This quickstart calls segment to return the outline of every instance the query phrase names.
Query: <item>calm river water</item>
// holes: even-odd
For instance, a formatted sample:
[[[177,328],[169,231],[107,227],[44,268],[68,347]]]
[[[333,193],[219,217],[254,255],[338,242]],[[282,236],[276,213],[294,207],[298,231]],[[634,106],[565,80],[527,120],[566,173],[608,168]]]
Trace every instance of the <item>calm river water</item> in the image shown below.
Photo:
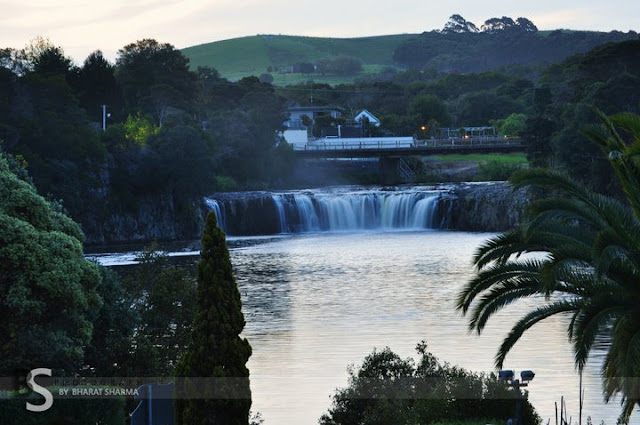
[[[315,233],[252,240],[249,244],[231,240],[231,257],[241,293],[247,325],[244,334],[253,346],[253,354],[249,361],[254,412],[260,412],[267,425],[313,425],[328,408],[335,389],[347,385],[347,365],[358,365],[373,349],[388,346],[403,357],[417,357],[414,348],[419,341],[426,340],[430,351],[440,359],[474,371],[492,371],[494,354],[501,341],[517,318],[536,304],[533,300],[520,303],[501,312],[492,319],[481,336],[468,333],[466,320],[454,307],[456,295],[472,275],[471,258],[476,248],[493,234],[426,230],[399,232]],[[571,348],[566,339],[566,318],[551,318],[526,334],[507,359],[506,368],[517,371],[531,369],[537,374],[529,386],[530,398],[546,424],[548,419],[555,423],[555,404],[564,396],[570,415],[577,424],[579,380],[574,368]],[[595,352],[584,376],[585,398],[583,424],[589,414],[595,423],[615,424],[619,409],[618,400],[606,406],[602,401],[599,371],[604,351]],[[631,422],[640,425],[640,413]]]

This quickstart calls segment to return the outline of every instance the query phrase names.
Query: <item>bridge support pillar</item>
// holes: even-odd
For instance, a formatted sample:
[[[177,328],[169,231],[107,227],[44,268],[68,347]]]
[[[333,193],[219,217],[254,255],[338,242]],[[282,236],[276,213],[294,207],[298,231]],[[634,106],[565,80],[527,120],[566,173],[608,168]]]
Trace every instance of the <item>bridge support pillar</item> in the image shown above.
[[[380,179],[382,184],[386,185],[390,185],[397,184],[401,183],[400,172],[400,157],[385,156],[381,156],[379,160],[380,168]]]

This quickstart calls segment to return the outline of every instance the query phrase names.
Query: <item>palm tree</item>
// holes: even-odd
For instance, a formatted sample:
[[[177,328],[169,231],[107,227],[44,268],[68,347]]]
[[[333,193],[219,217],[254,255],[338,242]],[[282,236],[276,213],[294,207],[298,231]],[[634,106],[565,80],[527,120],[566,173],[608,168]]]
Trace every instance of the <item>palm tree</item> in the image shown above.
[[[544,169],[522,170],[510,179],[516,190],[525,187],[541,187],[552,195],[531,203],[522,224],[513,230],[491,239],[478,249],[473,261],[479,273],[460,292],[456,307],[469,316],[469,328],[481,333],[489,318],[502,308],[522,298],[535,297],[540,299],[541,305],[525,314],[513,327],[502,343],[495,358],[496,367],[501,368],[507,354],[525,331],[548,317],[559,314],[569,315],[568,336],[573,346],[576,366],[582,371],[596,340],[606,340],[609,346],[602,370],[605,401],[619,393],[622,398],[621,420],[627,421],[636,406],[640,406],[640,117],[632,114],[620,114],[609,118],[596,110],[603,124],[586,130],[585,135],[600,147],[612,165],[629,204],[593,192],[560,172]]]

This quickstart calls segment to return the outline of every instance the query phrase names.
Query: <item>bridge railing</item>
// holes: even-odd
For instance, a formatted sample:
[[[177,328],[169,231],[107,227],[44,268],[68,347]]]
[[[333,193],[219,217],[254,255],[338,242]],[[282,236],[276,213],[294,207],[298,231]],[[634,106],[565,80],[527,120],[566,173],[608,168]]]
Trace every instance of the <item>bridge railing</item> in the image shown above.
[[[431,147],[490,146],[508,146],[519,145],[522,141],[518,138],[507,138],[496,136],[474,136],[476,137],[437,139],[426,139],[418,140],[410,138],[401,138],[385,140],[379,140],[383,138],[376,138],[351,140],[347,139],[315,140],[303,145],[294,145],[294,150],[313,151],[377,150],[390,149],[405,149],[407,150]]]
[[[521,143],[521,139],[516,137],[490,136],[474,136],[472,137],[463,137],[439,139],[421,139],[416,141],[416,146],[431,146],[438,147],[442,146],[479,145],[518,145]]]
[[[394,141],[361,141],[357,142],[351,141],[347,141],[315,142],[306,144],[303,150],[349,150],[372,149],[396,149],[411,148],[416,146],[415,141],[392,140]]]

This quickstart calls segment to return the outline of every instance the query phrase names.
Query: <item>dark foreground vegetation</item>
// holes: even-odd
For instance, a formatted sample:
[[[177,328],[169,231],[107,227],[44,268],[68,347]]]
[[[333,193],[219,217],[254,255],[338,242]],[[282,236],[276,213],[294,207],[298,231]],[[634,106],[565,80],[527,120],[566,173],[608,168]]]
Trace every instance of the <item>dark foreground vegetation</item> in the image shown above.
[[[320,425],[396,424],[458,423],[467,420],[483,420],[487,423],[505,423],[507,419],[515,416],[516,398],[521,396],[491,374],[474,373],[446,363],[442,364],[434,355],[427,351],[427,344],[422,342],[415,348],[420,357],[417,362],[410,358],[404,360],[388,348],[379,351],[375,350],[364,359],[363,363],[357,370],[349,368],[349,386],[338,390],[334,396],[331,408],[319,421]],[[541,420],[524,394],[522,402],[522,418],[525,424],[536,424]]]

